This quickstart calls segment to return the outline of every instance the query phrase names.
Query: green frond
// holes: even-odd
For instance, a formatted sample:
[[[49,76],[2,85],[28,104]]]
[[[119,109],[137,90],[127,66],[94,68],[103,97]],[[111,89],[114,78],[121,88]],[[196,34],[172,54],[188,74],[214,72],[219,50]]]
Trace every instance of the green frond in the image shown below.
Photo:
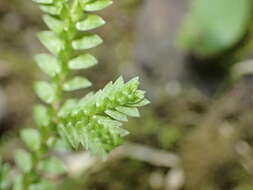
[[[92,67],[98,63],[97,59],[92,55],[86,52],[78,55],[80,50],[88,50],[98,46],[103,42],[102,38],[93,32],[93,30],[104,25],[105,23],[104,19],[94,13],[107,7],[112,4],[112,0],[34,0],[46,14],[42,18],[50,30],[41,32],[38,35],[40,42],[54,55],[42,54],[36,55],[36,62],[41,69],[53,79],[51,83],[43,82],[36,82],[35,89],[40,99],[49,104],[55,103],[63,91],[71,91],[89,87],[91,86],[91,82],[87,79],[79,76],[74,77],[64,76],[74,70],[85,69]],[[121,76],[114,82],[108,83],[103,89],[99,90],[95,93],[90,93],[80,100],[72,99],[66,101],[61,107],[56,115],[59,118],[58,131],[65,141],[68,141],[71,146],[76,149],[83,147],[95,154],[104,156],[114,148],[121,144],[122,138],[129,133],[121,127],[122,123],[128,120],[128,116],[133,117],[139,117],[139,112],[137,107],[144,106],[150,102],[144,98],[145,92],[138,89],[139,85],[139,79],[135,78],[126,83]],[[41,126],[48,124],[48,110],[41,106],[36,108],[36,122]],[[64,77],[64,81],[61,81],[62,77],[62,72]],[[45,117],[47,122],[42,122]],[[42,113],[38,114],[39,109]]]
[[[14,152],[14,160],[17,167],[18,175],[9,183],[7,179],[9,174],[9,166],[0,162],[0,189],[8,189],[12,185],[13,189],[27,189],[31,190],[44,189],[54,189],[54,186],[48,181],[42,178],[48,174],[54,176],[63,175],[66,171],[62,161],[50,156],[50,150],[70,150],[70,145],[75,149],[84,148],[95,154],[105,157],[109,152],[122,143],[124,137],[130,133],[122,127],[122,122],[128,121],[128,116],[133,117],[139,117],[138,107],[148,104],[150,102],[144,98],[145,92],[139,89],[139,79],[135,78],[126,83],[121,76],[114,82],[109,82],[104,88],[99,90],[95,93],[91,92],[79,100],[74,98],[68,100],[64,102],[65,92],[91,87],[92,83],[84,77],[80,76],[72,76],[72,70],[87,69],[96,65],[98,61],[95,57],[88,52],[80,52],[80,50],[88,50],[101,44],[103,41],[101,37],[95,34],[93,30],[104,25],[106,23],[103,18],[93,13],[107,7],[112,4],[112,0],[32,0],[39,5],[40,9],[44,12],[43,20],[49,29],[38,33],[38,38],[48,51],[48,53],[42,53],[35,56],[35,61],[40,69],[51,78],[49,81],[37,81],[34,86],[37,96],[45,103],[34,106],[33,115],[37,128],[25,128],[21,130],[20,137],[27,150],[19,149]]]

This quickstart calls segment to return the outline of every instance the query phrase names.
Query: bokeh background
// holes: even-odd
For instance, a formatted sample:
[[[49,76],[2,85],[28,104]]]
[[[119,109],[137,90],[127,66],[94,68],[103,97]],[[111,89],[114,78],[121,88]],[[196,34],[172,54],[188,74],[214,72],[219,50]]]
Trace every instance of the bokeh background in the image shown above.
[[[60,189],[73,190],[177,190],[253,190],[253,59],[253,0],[115,0],[114,5],[100,13],[108,23],[98,33],[104,38],[104,44],[94,50],[100,62],[97,67],[81,73],[93,81],[93,90],[103,87],[109,80],[114,80],[121,74],[127,79],[138,75],[151,103],[148,107],[142,108],[140,119],[132,119],[125,126],[131,133],[124,144],[113,152],[105,162],[88,156],[87,153],[65,154],[60,155],[69,168],[70,174],[55,179]],[[34,54],[45,50],[36,38],[36,32],[46,28],[41,19],[41,13],[37,6],[29,0],[0,0],[0,154],[8,163],[12,163],[12,151],[23,144],[17,139],[19,128],[33,125],[31,114],[32,105],[40,100],[34,95],[32,86],[34,81],[45,77],[36,66],[33,59]],[[83,96],[82,92],[76,92],[77,96]]]

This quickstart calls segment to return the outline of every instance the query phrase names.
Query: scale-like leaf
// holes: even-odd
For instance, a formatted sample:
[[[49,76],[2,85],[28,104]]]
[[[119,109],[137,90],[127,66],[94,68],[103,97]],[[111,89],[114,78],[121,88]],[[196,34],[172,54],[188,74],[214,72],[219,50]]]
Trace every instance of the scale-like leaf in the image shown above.
[[[98,35],[94,34],[90,34],[86,35],[80,39],[73,41],[72,44],[73,48],[77,50],[84,50],[88,49],[93,48],[101,44],[103,41]]]
[[[38,37],[42,44],[51,52],[56,55],[58,55],[59,54],[62,49],[63,51],[64,45],[63,41],[53,32],[51,31],[44,31],[39,33],[38,32]]]
[[[131,104],[127,105],[129,106],[132,107],[140,107],[150,104],[150,101],[146,99],[143,99],[143,100],[137,103]]]
[[[84,17],[83,8],[81,2],[82,1],[77,1],[77,0],[73,2],[73,5],[71,11],[71,17],[72,19],[75,23]]]
[[[77,100],[75,99],[70,99],[66,101],[61,108],[58,113],[58,116],[61,117],[66,117],[73,109],[74,108],[75,108],[77,104]]]
[[[47,74],[52,77],[53,77],[57,74],[61,72],[61,67],[56,57],[53,56],[48,54],[39,54],[35,56],[35,58],[36,62],[41,69]]]
[[[69,91],[78,90],[78,89],[90,87],[92,84],[88,79],[81,77],[76,77],[72,79],[73,80],[67,81],[64,85],[64,87],[63,85],[65,91]]]
[[[61,8],[59,7],[47,5],[40,5],[40,9],[46,13],[50,14],[51,15],[59,15],[61,11]]]
[[[21,139],[24,141],[28,148],[32,150],[33,151],[38,151],[40,147],[41,143],[41,140],[39,132],[37,130],[29,128],[24,128],[26,129],[22,129],[21,134]]]
[[[41,145],[41,139],[40,134],[37,130],[29,128],[24,128],[26,129],[22,129],[21,134],[21,138],[25,143],[29,149],[35,152],[39,150]]]
[[[27,173],[32,169],[32,158],[31,154],[24,150],[17,150],[15,153],[14,157],[16,165],[24,172]]]
[[[52,16],[48,15],[44,15],[43,18],[44,22],[45,22],[49,29],[57,33],[59,33],[63,31],[64,27],[64,23],[60,20]]]
[[[111,0],[99,0],[89,3],[85,6],[85,10],[88,11],[98,11],[103,9],[109,6],[113,3]]]
[[[107,129],[108,129],[111,134],[116,134],[122,137],[123,137],[129,134],[129,132],[121,127],[122,125],[122,123],[118,121],[113,120],[108,117],[104,117],[100,116],[98,120],[99,125],[100,124]]]
[[[35,121],[37,125],[37,126],[41,127],[42,126],[48,126],[50,122],[50,115],[48,109],[43,105],[36,105],[35,107],[34,105],[33,112],[33,116]]]
[[[46,82],[40,81],[41,82],[36,82],[35,85],[35,90],[40,99],[49,104],[50,103],[52,103],[55,99],[56,96],[55,92],[55,88],[54,90],[53,86]]]
[[[137,108],[129,107],[120,106],[116,107],[116,110],[129,116],[134,117],[139,117],[140,116],[139,112]]]
[[[105,112],[106,114],[114,119],[115,119],[119,121],[127,121],[127,116],[126,115],[121,113],[117,111],[110,110],[106,110]]]
[[[84,20],[77,23],[76,26],[78,30],[82,31],[86,31],[94,29],[99,27],[105,24],[106,23],[100,16],[92,14],[88,14],[88,15]]]
[[[72,69],[76,70],[81,69],[86,69],[91,67],[97,64],[98,62],[96,58],[90,54],[85,54],[80,56],[79,56],[71,60],[70,60],[69,64],[69,68]]]

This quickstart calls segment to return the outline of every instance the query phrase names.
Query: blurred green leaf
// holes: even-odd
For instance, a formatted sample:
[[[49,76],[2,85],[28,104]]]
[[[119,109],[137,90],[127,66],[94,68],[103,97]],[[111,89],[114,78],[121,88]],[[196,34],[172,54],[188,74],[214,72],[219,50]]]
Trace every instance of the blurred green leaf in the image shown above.
[[[100,1],[96,1],[89,3],[85,6],[85,10],[88,11],[98,11],[103,9],[109,6],[113,3],[111,0],[98,0]]]
[[[94,34],[88,34],[90,35],[86,35],[80,39],[76,40],[72,42],[72,45],[75,50],[84,50],[92,48],[97,46],[101,44],[103,41],[98,35]]]
[[[40,99],[49,104],[50,103],[51,103],[55,100],[56,94],[55,95],[55,90],[52,85],[51,86],[48,82],[40,81],[41,82],[36,82],[35,85],[35,90]]]
[[[76,77],[72,79],[73,80],[67,81],[64,85],[64,89],[65,91],[69,91],[78,90],[78,89],[90,87],[92,84],[88,79],[81,77]]]
[[[50,115],[48,111],[47,107],[46,107],[43,105],[38,105],[34,106],[33,110],[33,114],[35,122],[36,122],[37,126],[48,126],[50,121]]]
[[[71,17],[72,19],[75,23],[84,17],[83,7],[82,6],[81,1],[74,1],[73,4],[71,11]]]
[[[61,7],[52,6],[44,5],[40,5],[40,9],[45,12],[52,15],[59,15],[61,11]]]
[[[235,45],[244,35],[247,29],[247,24],[249,24],[251,9],[252,5],[250,0],[211,0],[192,0],[192,4],[190,12],[187,16],[179,37],[179,44],[184,48],[191,52],[200,56],[205,57],[213,56],[222,52]]]
[[[63,48],[64,48],[64,44],[63,42],[54,32],[50,31],[43,31],[38,33],[38,37],[41,42],[49,51],[55,55],[58,55]]]
[[[40,133],[35,129],[30,128],[26,128],[21,130],[21,139],[24,141],[28,148],[35,152],[39,150],[41,145],[41,140]]]
[[[77,23],[76,26],[78,30],[82,31],[86,31],[94,29],[99,27],[105,24],[106,23],[100,16],[92,14],[88,14],[88,15],[84,20]]]
[[[50,76],[53,77],[57,74],[61,72],[61,67],[58,61],[55,57],[48,54],[39,54],[35,56],[36,63],[38,64],[38,65],[42,70],[43,71]]]
[[[75,99],[68,99],[63,105],[59,111],[58,114],[59,117],[66,117],[73,109],[77,104],[78,101]]]
[[[150,104],[150,101],[146,99],[143,99],[141,102],[134,104],[128,106],[135,107],[140,107]]]
[[[64,28],[64,23],[60,20],[52,16],[48,15],[44,15],[43,18],[44,22],[46,23],[49,28],[50,29],[55,32],[58,33],[62,32]]]
[[[69,68],[72,69],[86,69],[91,67],[97,64],[98,62],[96,58],[90,54],[85,54],[80,56],[79,56],[71,60],[70,60],[69,64]]]
[[[106,110],[105,113],[109,116],[116,120],[121,121],[128,121],[128,120],[126,115],[121,113],[117,111],[111,110]]]
[[[31,172],[30,171],[32,168],[32,158],[31,154],[24,150],[19,149],[21,150],[16,150],[14,157],[16,165],[25,173]]]
[[[132,106],[132,108],[128,107],[119,106],[115,108],[117,109],[116,110],[122,113],[132,117],[139,117],[140,116],[139,112],[137,108],[133,108]]]

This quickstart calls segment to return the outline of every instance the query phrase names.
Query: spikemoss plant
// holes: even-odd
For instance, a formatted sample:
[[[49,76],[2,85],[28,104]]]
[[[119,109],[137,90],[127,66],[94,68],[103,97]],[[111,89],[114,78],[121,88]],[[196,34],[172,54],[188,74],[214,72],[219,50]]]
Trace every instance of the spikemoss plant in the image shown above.
[[[16,190],[54,189],[48,178],[53,175],[60,175],[66,172],[64,167],[60,160],[50,154],[54,150],[60,148],[75,150],[84,149],[89,151],[93,154],[104,157],[122,142],[122,138],[129,132],[121,127],[123,121],[127,121],[127,116],[135,117],[139,117],[139,113],[137,107],[144,106],[150,102],[144,98],[145,92],[138,89],[139,85],[138,78],[135,78],[126,83],[121,76],[114,82],[110,82],[103,88],[94,93],[90,92],[81,99],[72,98],[66,100],[63,94],[76,90],[90,87],[92,83],[86,78],[79,76],[74,76],[73,71],[81,69],[87,69],[96,65],[98,62],[96,58],[87,51],[101,44],[103,40],[93,31],[106,23],[100,16],[93,13],[107,7],[112,4],[112,0],[34,0],[45,14],[43,20],[50,30],[39,32],[38,37],[42,44],[48,49],[49,53],[44,53],[36,55],[35,60],[40,69],[50,77],[50,81],[40,81],[36,82],[34,88],[38,96],[44,104],[34,106],[34,119],[36,124],[36,128],[26,128],[21,131],[20,136],[27,148],[26,151],[22,149],[15,151],[15,162],[18,168],[18,174],[10,184],[7,179],[10,174],[8,165],[3,165],[0,170],[0,189],[11,187]]]

